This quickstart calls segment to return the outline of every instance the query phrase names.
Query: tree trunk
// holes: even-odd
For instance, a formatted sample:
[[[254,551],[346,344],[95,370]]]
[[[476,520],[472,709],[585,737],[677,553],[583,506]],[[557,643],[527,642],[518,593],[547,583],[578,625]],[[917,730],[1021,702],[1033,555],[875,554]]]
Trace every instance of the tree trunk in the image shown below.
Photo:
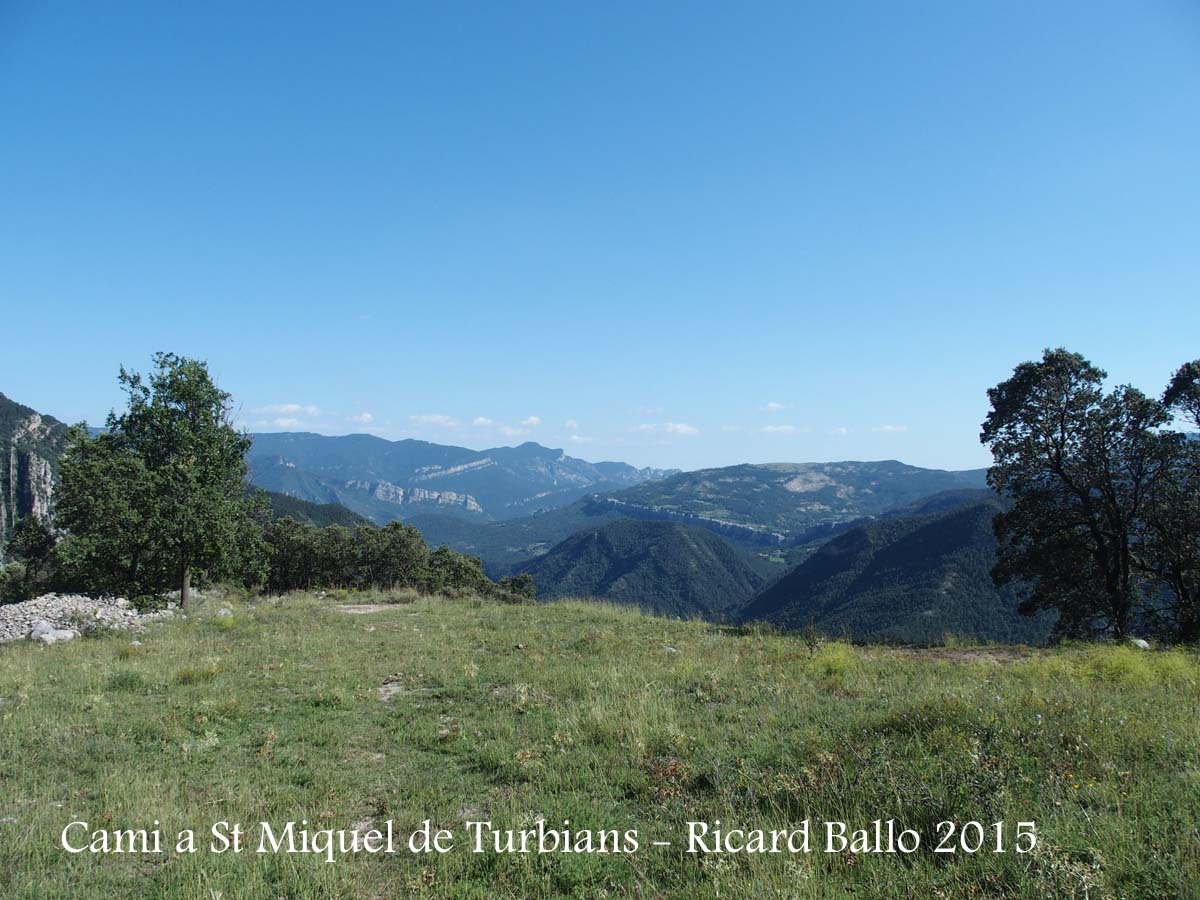
[[[190,565],[183,563],[180,581],[180,598],[179,605],[180,609],[186,609],[189,607],[191,595],[191,576]]]

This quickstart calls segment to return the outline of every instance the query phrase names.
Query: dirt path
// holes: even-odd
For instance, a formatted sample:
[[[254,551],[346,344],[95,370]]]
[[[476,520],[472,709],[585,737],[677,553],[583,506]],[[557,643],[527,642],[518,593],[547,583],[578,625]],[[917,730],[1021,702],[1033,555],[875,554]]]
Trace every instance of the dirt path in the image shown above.
[[[943,647],[919,648],[895,647],[884,651],[893,655],[908,658],[917,658],[955,662],[989,662],[997,664],[1010,664],[1030,659],[1040,654],[1035,648],[1017,647],[984,647],[949,648]]]

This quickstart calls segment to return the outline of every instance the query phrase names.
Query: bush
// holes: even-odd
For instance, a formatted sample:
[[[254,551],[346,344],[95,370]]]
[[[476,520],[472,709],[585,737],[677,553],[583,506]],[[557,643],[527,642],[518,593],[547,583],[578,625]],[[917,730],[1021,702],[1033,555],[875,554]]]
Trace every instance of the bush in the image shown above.
[[[527,573],[520,574],[501,578],[498,584],[499,589],[509,596],[501,599],[510,599],[514,602],[532,602],[536,600],[536,589],[532,575]]]
[[[12,562],[0,568],[0,604],[17,603],[31,598],[27,596],[26,581],[26,570],[24,564],[17,562]]]
[[[496,586],[485,576],[480,559],[456,552],[443,545],[430,555],[426,586],[429,591],[454,596],[469,594],[489,595]]]

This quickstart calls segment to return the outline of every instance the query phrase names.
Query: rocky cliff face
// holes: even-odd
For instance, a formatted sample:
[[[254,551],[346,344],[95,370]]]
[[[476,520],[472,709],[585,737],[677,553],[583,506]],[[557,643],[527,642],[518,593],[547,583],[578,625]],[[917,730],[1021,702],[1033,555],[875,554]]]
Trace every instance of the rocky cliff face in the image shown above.
[[[345,483],[346,490],[363,492],[376,500],[396,505],[415,504],[435,504],[441,506],[460,507],[472,512],[482,512],[482,508],[471,495],[449,491],[438,491],[421,488],[405,488],[387,481],[373,482],[362,480],[350,480]]]
[[[4,561],[4,549],[18,520],[28,517],[51,518],[53,495],[57,474],[57,464],[65,444],[66,426],[52,417],[44,416],[0,394],[0,562]]]

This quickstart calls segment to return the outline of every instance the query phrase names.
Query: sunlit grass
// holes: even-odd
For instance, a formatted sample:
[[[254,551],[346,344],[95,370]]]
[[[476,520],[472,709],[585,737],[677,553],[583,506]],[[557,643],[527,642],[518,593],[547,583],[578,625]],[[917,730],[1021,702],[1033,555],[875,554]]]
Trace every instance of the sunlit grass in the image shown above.
[[[47,647],[22,644],[0,648],[0,896],[9,897],[629,897],[1187,897],[1200,895],[1200,673],[1193,655],[1115,647],[1070,647],[1044,652],[986,647],[917,652],[829,643],[809,647],[801,637],[650,618],[598,603],[525,607],[464,600],[364,598],[340,594],[248,604],[215,597],[189,617],[137,636],[110,634]],[[174,854],[148,857],[69,855],[57,846],[62,827],[77,818],[103,829],[153,827],[206,835],[213,822],[307,821],[317,829],[391,821],[406,834],[426,820],[460,834],[460,848],[443,856],[355,856],[330,864],[308,856]],[[845,854],[700,856],[684,854],[688,820],[721,820],[729,827],[783,828],[807,818],[865,824],[892,817],[932,840],[941,821],[1037,821],[1040,844],[1033,854],[859,856]],[[502,855],[469,853],[463,820],[488,818],[499,828],[528,827],[539,817],[580,828],[638,830],[643,847],[636,855]],[[340,603],[387,603],[379,612],[351,616]]]

